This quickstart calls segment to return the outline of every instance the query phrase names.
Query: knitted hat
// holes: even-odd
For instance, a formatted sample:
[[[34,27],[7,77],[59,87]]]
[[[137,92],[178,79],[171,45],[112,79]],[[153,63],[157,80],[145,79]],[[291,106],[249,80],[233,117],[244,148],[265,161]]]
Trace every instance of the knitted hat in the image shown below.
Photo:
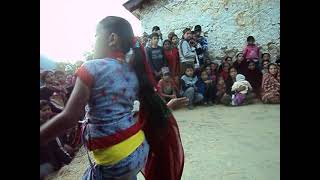
[[[237,74],[236,77],[236,79],[237,83],[238,81],[242,81],[245,80],[245,76],[241,74]]]

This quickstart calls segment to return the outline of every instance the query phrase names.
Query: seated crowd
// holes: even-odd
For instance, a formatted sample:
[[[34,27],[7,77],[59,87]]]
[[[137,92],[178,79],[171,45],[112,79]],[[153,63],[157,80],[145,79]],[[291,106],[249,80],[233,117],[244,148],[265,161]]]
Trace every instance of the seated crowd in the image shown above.
[[[208,43],[206,37],[201,36],[202,32],[200,25],[196,25],[193,32],[190,28],[184,28],[181,40],[174,32],[170,32],[167,39],[163,41],[161,32],[159,26],[154,26],[151,35],[144,34],[141,40],[144,45],[148,61],[156,80],[159,81],[157,89],[165,101],[179,97],[187,97],[189,101],[188,109],[193,109],[195,104],[211,105],[220,103],[229,106],[238,106],[252,103],[254,99],[258,99],[265,103],[275,104],[280,103],[280,58],[274,63],[271,62],[269,52],[261,53],[260,48],[255,42],[254,37],[250,36],[247,39],[247,45],[243,50],[234,57],[226,57],[222,62],[217,60],[210,59],[208,53]]]
[[[75,76],[66,68],[67,75],[64,71],[55,70],[54,72],[49,70],[40,71],[40,126],[54,116],[60,113],[63,109],[69,98],[74,86],[75,82]],[[60,169],[64,165],[70,163],[76,153],[80,147],[80,142],[76,135],[77,129],[79,127],[75,127],[64,134],[56,138],[52,141],[45,145],[40,146],[40,179],[43,179],[49,174]]]

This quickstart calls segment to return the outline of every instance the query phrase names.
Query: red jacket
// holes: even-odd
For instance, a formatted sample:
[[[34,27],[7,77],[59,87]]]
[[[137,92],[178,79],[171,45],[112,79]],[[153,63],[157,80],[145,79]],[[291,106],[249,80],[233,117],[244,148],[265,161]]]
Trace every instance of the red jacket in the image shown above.
[[[180,70],[179,56],[178,49],[176,48],[171,49],[173,50],[168,50],[166,51],[165,49],[164,54],[165,58],[167,59],[170,71],[173,77],[175,76],[179,76]]]

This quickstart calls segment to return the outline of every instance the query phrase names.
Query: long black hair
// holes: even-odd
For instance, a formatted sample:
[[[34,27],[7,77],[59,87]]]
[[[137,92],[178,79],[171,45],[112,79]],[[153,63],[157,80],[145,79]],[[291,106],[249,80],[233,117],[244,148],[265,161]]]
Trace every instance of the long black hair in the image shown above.
[[[139,101],[145,105],[145,109],[149,114],[150,124],[155,127],[162,127],[167,124],[167,120],[162,112],[163,107],[160,101],[161,101],[156,92],[153,86],[149,80],[147,74],[145,67],[144,60],[144,56],[143,52],[140,47],[133,46],[133,40],[134,36],[132,28],[129,22],[122,18],[114,16],[109,16],[100,21],[100,23],[107,32],[117,34],[120,38],[120,50],[125,54],[129,52],[131,47],[133,51],[132,65],[138,79],[139,85],[139,94],[138,92]]]
[[[167,39],[163,41],[163,46],[161,46],[164,47],[164,44],[167,42],[170,44],[170,50],[171,48],[172,42],[168,39]],[[163,52],[164,50],[164,48],[163,48]]]
[[[232,66],[228,63],[225,61],[223,61],[220,65],[218,69],[218,72],[221,73],[223,69],[226,65],[224,64],[228,64],[230,69]]]
[[[177,38],[179,37],[175,34],[173,34],[171,38],[169,40],[172,42],[173,37],[177,37]]]

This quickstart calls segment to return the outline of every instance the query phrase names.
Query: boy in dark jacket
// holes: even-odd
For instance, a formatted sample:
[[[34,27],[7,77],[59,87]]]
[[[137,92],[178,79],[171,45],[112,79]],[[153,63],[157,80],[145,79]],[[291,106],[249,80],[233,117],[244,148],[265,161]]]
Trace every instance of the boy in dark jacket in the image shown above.
[[[201,78],[197,81],[196,86],[198,88],[198,92],[202,94],[204,98],[203,97],[204,105],[209,105],[209,106],[213,105],[214,97],[215,93],[214,89],[214,85],[213,81],[208,78],[208,75],[206,71],[204,69],[201,73]]]
[[[186,97],[190,100],[189,101],[188,109],[191,110],[193,109],[193,104],[196,103],[201,102],[203,98],[203,96],[202,94],[198,92],[198,87],[197,89],[196,84],[198,80],[197,76],[194,76],[194,69],[192,65],[188,65],[186,68],[185,73],[181,78],[181,80],[182,96]]]
[[[157,33],[153,33],[151,36],[151,47],[147,47],[146,49],[147,57],[149,63],[153,71],[155,77],[158,82],[161,78],[161,69],[164,67],[168,67],[168,65],[167,61],[164,56],[162,47],[158,46],[159,36]]]

